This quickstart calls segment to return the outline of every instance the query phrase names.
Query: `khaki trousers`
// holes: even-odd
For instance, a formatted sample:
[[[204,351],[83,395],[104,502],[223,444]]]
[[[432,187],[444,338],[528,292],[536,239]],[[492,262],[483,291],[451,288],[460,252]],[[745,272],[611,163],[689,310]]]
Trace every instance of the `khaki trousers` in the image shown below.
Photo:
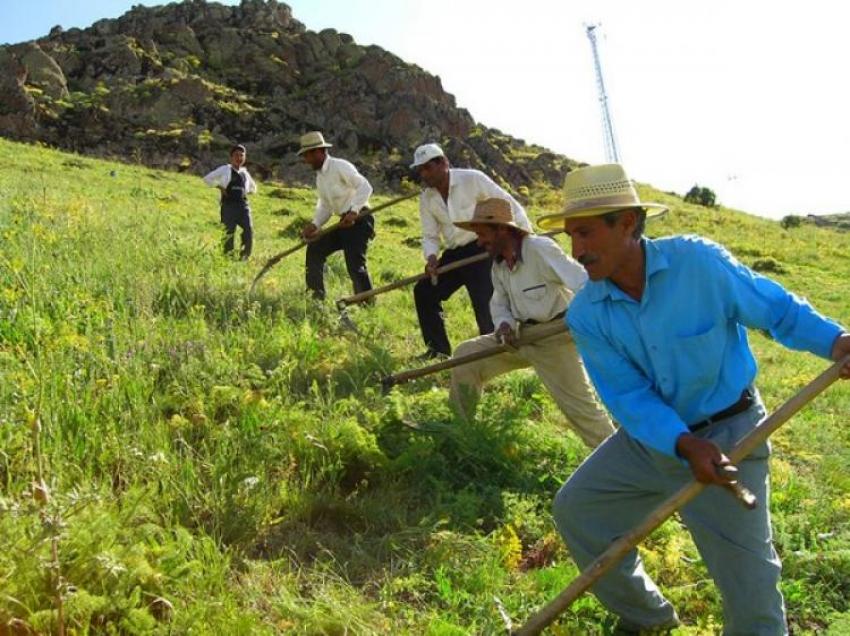
[[[533,367],[573,429],[588,447],[594,448],[615,431],[610,419],[597,400],[583,365],[568,333],[562,333],[522,346],[515,352],[507,352],[457,367],[452,370],[450,396],[453,406],[463,418],[469,419],[473,416],[484,384],[491,379],[514,370]],[[499,344],[493,333],[462,342],[457,346],[454,356],[458,357],[494,347]],[[532,334],[538,325],[524,328],[523,334]]]

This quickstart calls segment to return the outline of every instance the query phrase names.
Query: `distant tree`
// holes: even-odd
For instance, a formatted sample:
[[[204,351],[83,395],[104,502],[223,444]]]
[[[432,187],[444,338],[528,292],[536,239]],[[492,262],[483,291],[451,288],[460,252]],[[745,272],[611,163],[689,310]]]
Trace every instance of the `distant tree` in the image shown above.
[[[716,194],[710,189],[706,187],[700,187],[697,183],[687,193],[683,199],[687,202],[709,207],[715,207],[716,203]]]
[[[799,227],[803,223],[803,219],[801,216],[790,214],[783,217],[780,223],[782,228],[787,229]]]

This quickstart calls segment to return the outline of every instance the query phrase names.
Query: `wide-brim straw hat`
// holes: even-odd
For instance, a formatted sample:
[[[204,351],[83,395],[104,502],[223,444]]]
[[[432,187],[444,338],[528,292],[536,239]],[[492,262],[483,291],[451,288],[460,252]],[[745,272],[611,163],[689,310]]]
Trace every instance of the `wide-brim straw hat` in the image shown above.
[[[560,212],[541,217],[538,221],[539,227],[546,230],[562,229],[564,219],[571,218],[597,216],[610,212],[630,208],[643,208],[649,218],[660,216],[670,209],[662,204],[641,201],[633,184],[620,164],[604,164],[576,169],[567,174],[563,185],[564,199],[564,207]]]
[[[495,197],[481,200],[477,202],[474,210],[473,217],[468,221],[460,221],[452,223],[457,227],[469,231],[474,231],[473,226],[478,225],[501,225],[514,228],[526,234],[529,232],[516,224],[510,203],[505,199]]]
[[[321,132],[317,131],[311,131],[301,136],[299,141],[300,145],[300,148],[296,154],[301,155],[310,150],[318,148],[325,148],[332,147],[332,144],[326,142]]]

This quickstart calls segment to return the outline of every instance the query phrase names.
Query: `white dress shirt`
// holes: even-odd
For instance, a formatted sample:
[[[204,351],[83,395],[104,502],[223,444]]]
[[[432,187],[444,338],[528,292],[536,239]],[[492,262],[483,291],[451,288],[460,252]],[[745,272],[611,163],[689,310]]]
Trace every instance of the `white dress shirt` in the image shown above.
[[[220,166],[203,177],[204,182],[209,186],[226,188],[230,182],[232,175],[231,171],[235,169],[229,164],[225,164]],[[244,165],[237,170],[245,179],[245,194],[257,192],[257,187]]]
[[[475,233],[455,227],[453,223],[459,221],[467,221],[472,218],[476,203],[482,199],[494,197],[506,199],[510,202],[514,220],[522,228],[530,232],[532,228],[524,209],[514,198],[483,173],[473,169],[459,169],[451,168],[449,172],[449,185],[448,198],[445,202],[437,188],[425,188],[420,197],[420,216],[423,234],[422,247],[426,260],[431,255],[435,255],[439,252],[441,235],[445,249],[456,248],[467,244],[477,239]]]
[[[490,303],[491,315],[496,328],[504,322],[515,328],[517,323],[532,320],[539,323],[546,322],[565,311],[575,293],[584,285],[588,278],[586,271],[579,263],[567,255],[553,239],[536,235],[528,235],[523,238],[519,258],[511,269],[504,260],[494,261],[491,269],[494,291]]]
[[[358,212],[366,206],[373,189],[369,183],[357,170],[353,164],[345,160],[327,155],[321,168],[316,175],[316,185],[318,192],[318,199],[314,216],[312,223],[318,228],[322,227],[333,214],[342,215],[349,211]]]

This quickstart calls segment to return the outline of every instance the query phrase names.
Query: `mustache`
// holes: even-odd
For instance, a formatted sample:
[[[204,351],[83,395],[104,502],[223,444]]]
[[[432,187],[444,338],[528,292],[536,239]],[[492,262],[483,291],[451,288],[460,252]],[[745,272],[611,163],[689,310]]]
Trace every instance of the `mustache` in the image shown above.
[[[595,263],[599,258],[594,255],[585,254],[577,259],[580,264],[584,266]]]

